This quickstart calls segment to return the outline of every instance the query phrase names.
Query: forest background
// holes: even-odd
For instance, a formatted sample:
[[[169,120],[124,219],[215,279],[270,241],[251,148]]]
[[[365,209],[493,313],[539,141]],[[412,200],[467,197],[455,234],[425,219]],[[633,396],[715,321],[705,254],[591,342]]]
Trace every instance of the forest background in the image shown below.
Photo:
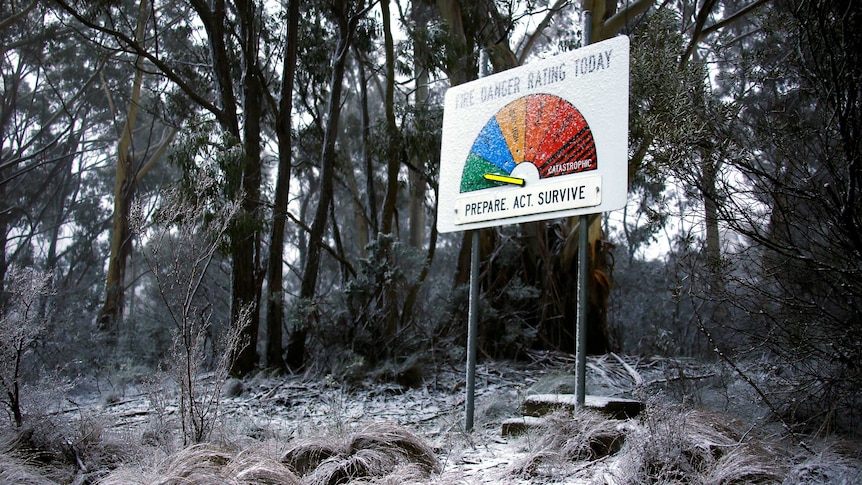
[[[0,402],[11,426],[20,427],[38,403],[38,388],[71,386],[85,375],[116,386],[159,369],[192,369],[180,381],[193,401],[196,371],[214,370],[240,378],[259,372],[314,372],[350,381],[372,373],[409,383],[437,365],[461,365],[465,354],[468,246],[461,234],[437,234],[435,221],[444,89],[477,78],[480,49],[488,52],[494,73],[582,46],[584,11],[589,10],[594,41],[625,33],[631,40],[628,207],[590,219],[589,351],[765,362],[783,384],[761,394],[788,423],[857,433],[862,354],[862,168],[860,103],[862,11],[853,1],[779,0],[395,1],[139,1],[0,1],[0,248]],[[578,222],[566,219],[481,230],[481,359],[520,359],[536,349],[572,352]],[[187,423],[197,440],[206,438],[207,424],[190,413]]]

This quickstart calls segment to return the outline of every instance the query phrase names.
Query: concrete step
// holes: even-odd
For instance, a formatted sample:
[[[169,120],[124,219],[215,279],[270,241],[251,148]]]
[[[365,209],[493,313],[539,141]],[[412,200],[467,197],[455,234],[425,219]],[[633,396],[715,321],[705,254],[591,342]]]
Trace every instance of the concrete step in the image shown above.
[[[586,395],[584,404],[585,408],[594,410],[614,419],[622,419],[633,418],[639,415],[644,406],[642,402],[631,399],[590,395]],[[560,409],[572,411],[577,408],[577,400],[575,394],[536,394],[527,396],[523,404],[523,412],[524,416],[539,417]]]
[[[521,435],[532,429],[540,427],[544,424],[546,420],[540,417],[526,416],[516,418],[511,418],[504,421],[502,425],[502,437]]]

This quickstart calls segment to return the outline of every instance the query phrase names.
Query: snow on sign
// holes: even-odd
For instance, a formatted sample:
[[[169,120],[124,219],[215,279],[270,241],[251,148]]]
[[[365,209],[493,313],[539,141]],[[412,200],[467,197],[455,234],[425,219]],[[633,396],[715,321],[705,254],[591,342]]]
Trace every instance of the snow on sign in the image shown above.
[[[629,81],[629,39],[621,36],[573,51],[450,88],[445,95],[439,190],[438,231],[449,232],[620,209],[626,203]]]

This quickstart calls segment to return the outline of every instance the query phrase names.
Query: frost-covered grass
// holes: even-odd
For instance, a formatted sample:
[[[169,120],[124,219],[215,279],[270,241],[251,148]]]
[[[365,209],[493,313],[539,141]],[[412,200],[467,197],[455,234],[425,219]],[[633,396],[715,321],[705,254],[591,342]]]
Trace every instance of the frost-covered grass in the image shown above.
[[[569,387],[565,361],[560,365],[489,363],[478,368],[475,429],[470,434],[463,430],[463,375],[447,370],[427,373],[423,387],[411,388],[371,381],[347,386],[334,378],[256,376],[237,385],[225,396],[217,426],[209,442],[183,447],[175,394],[167,385],[139,392],[129,388],[123,400],[107,402],[96,395],[74,397],[80,405],[44,415],[19,432],[6,428],[0,442],[0,484],[100,483],[105,484],[203,483],[282,484],[351,483],[500,483],[627,484],[650,483],[862,483],[862,455],[858,441],[836,437],[791,435],[728,374],[712,366],[681,362],[669,363],[614,357],[590,358],[588,392],[640,397],[647,405],[638,419],[612,420],[588,410],[548,415],[545,425],[516,437],[501,437],[501,422],[519,415],[520,401],[529,393],[565,392]]]

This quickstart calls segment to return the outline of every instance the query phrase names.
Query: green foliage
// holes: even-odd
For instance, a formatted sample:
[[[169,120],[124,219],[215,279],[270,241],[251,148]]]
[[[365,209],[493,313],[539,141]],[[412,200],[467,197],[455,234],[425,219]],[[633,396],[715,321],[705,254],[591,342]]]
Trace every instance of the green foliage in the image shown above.
[[[237,211],[230,201],[238,199],[241,193],[241,181],[246,160],[242,146],[238,141],[220,131],[213,122],[204,120],[191,131],[185,133],[170,158],[171,162],[181,170],[181,177],[178,183],[178,200],[173,200],[168,204],[182,204],[189,203],[203,211],[201,217],[205,228],[223,221],[223,213]],[[232,239],[244,237],[252,231],[262,227],[262,221],[258,215],[241,211],[233,214],[230,219],[231,227],[227,233],[230,237],[219,241],[220,251],[226,254],[232,246]],[[155,223],[183,224],[189,215],[181,211],[157,213]],[[175,220],[163,220],[168,215]],[[190,216],[197,217],[198,213]]]
[[[402,316],[403,303],[407,293],[415,283],[424,261],[421,255],[389,234],[380,234],[366,248],[367,257],[359,259],[357,274],[347,285],[345,292],[347,318],[350,323],[348,334],[351,347],[373,364],[389,357],[403,355],[405,350],[417,344],[401,332],[402,322],[412,321],[412,316]]]
[[[682,55],[685,40],[681,32],[681,18],[671,9],[660,9],[641,20],[631,34],[629,140],[629,190],[633,199],[638,201],[637,215],[644,216],[644,223],[632,225],[629,220],[623,223],[631,226],[626,231],[628,248],[632,251],[649,242],[667,223],[669,208],[665,202],[667,184],[672,176],[696,163],[696,149],[710,133],[704,131],[706,115],[702,100],[705,75],[703,67],[693,62],[683,62]]]
[[[400,142],[405,154],[405,160],[419,160],[420,166],[411,167],[411,170],[417,170],[430,187],[435,188],[438,184],[440,149],[440,144],[442,132],[437,128],[442,125],[442,118],[443,112],[440,106],[433,101],[419,106],[404,106],[404,121],[401,128]]]

